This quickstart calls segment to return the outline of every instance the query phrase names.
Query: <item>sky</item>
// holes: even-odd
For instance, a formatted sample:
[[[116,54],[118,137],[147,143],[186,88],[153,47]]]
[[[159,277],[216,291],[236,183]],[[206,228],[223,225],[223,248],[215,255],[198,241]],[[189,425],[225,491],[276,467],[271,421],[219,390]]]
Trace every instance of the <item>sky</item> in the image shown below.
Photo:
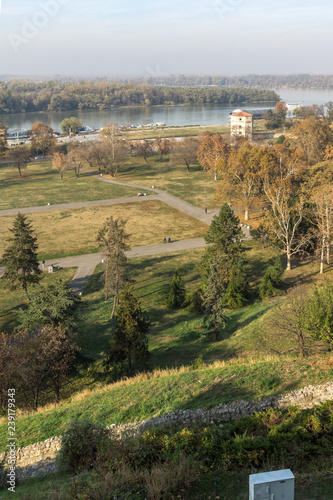
[[[160,76],[174,74],[211,74],[218,75],[317,73],[333,74],[331,51],[333,44],[333,31],[331,27],[333,16],[333,1],[327,0],[197,0],[0,0],[0,75],[7,75],[136,76]]]

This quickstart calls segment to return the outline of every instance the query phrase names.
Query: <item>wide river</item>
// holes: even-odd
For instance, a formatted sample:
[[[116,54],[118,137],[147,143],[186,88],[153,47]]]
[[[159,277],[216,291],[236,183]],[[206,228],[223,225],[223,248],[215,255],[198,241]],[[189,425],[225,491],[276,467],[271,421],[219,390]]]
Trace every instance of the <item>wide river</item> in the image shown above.
[[[266,105],[206,105],[204,106],[163,106],[141,107],[113,107],[109,110],[97,111],[80,111],[25,113],[6,115],[0,115],[0,119],[8,128],[21,128],[30,129],[34,122],[40,121],[51,126],[54,130],[59,131],[59,125],[64,118],[74,116],[80,118],[85,126],[99,128],[112,120],[120,125],[135,125],[157,123],[164,123],[169,126],[203,125],[222,124],[227,124],[229,115],[236,107],[244,109],[270,107]],[[289,104],[299,103],[305,105],[317,104],[321,105],[333,100],[333,90],[276,89],[277,94]]]

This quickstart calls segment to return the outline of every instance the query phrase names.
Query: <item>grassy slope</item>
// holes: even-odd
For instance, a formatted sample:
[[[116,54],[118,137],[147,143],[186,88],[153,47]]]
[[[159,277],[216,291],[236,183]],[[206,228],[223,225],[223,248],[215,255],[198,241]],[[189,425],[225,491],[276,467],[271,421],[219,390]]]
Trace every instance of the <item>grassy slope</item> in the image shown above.
[[[74,171],[69,171],[65,172],[63,181],[61,181],[57,172],[53,170],[51,162],[30,163],[19,178],[18,171],[11,166],[0,166],[0,210],[47,205],[49,203],[52,205],[56,204],[83,201],[113,199],[128,196],[137,196],[138,190],[133,188],[113,185],[99,181],[90,177],[86,174],[81,174],[79,178],[75,177]]]
[[[118,205],[62,210],[43,213],[28,214],[28,218],[36,232],[38,239],[40,259],[57,258],[73,255],[88,254],[98,251],[96,239],[99,228],[103,225],[107,217],[122,218],[127,220],[126,230],[131,236],[129,240],[130,246],[138,246],[161,243],[164,237],[172,236],[172,240],[202,237],[208,228],[207,225],[160,202],[147,199],[147,201],[135,203],[127,203]],[[5,241],[9,235],[8,228],[12,226],[15,216],[0,217],[0,256],[5,248]]]
[[[18,419],[18,437],[21,446],[61,433],[66,422],[74,418],[91,418],[105,424],[129,422],[148,418],[181,408],[198,408],[238,399],[252,399],[295,389],[310,384],[316,384],[333,378],[333,361],[330,354],[300,360],[296,357],[271,357],[270,352],[270,343],[265,340],[267,336],[266,322],[272,302],[259,303],[228,314],[230,320],[221,341],[217,343],[206,340],[198,332],[204,332],[201,318],[187,314],[183,311],[167,311],[162,298],[163,293],[175,267],[182,267],[187,288],[195,286],[199,277],[198,268],[202,251],[198,250],[162,258],[158,256],[147,259],[138,259],[132,262],[133,273],[137,280],[135,288],[143,306],[147,308],[155,324],[149,337],[152,354],[151,366],[161,367],[178,365],[179,369],[162,371],[99,389],[96,380],[105,385],[105,377],[99,377],[100,362],[95,363],[89,372],[81,378],[79,386],[95,388],[92,393],[86,392],[74,396],[72,401],[64,401],[59,407],[42,410],[36,415],[26,416]],[[110,305],[104,301],[98,278],[100,270],[97,269],[85,293],[79,341],[84,350],[96,355],[103,354],[108,342]],[[251,251],[255,254],[262,273],[270,253],[256,247]],[[204,362],[216,364],[205,366],[199,370],[180,366],[192,364],[199,354],[203,355]],[[6,425],[2,424],[0,428],[1,439],[4,444]]]
[[[86,392],[73,397],[70,401],[64,402],[55,408],[51,407],[34,414],[17,418],[16,436],[20,447],[63,433],[66,423],[74,419],[90,419],[104,425],[139,421],[161,415],[177,409],[196,409],[240,399],[250,400],[300,388],[308,384],[317,384],[333,377],[333,365],[331,356],[325,356],[320,359],[307,359],[302,361],[297,358],[270,358],[266,360],[254,360],[237,364],[233,363],[218,364],[211,368],[204,368],[200,370],[186,370],[158,372],[149,376],[139,376],[135,379],[97,389],[93,389],[92,393]],[[7,425],[3,418],[0,427],[0,451],[5,450]]]

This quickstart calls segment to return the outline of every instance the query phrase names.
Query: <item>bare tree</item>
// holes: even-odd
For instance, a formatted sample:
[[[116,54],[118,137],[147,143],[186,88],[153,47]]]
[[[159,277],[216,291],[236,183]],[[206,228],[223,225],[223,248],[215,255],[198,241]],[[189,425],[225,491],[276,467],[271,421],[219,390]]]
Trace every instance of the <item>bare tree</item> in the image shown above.
[[[194,137],[187,137],[180,141],[174,142],[172,155],[172,159],[178,163],[184,163],[186,166],[188,172],[190,172],[190,166],[197,162],[197,156],[198,150],[200,143],[198,139]]]
[[[145,161],[147,164],[148,162],[148,158],[153,155],[153,146],[152,142],[144,139],[144,140],[137,141],[133,143],[131,145],[134,155],[138,157],[142,157]]]
[[[21,178],[22,174],[22,170],[26,168],[28,163],[31,156],[31,152],[29,148],[25,146],[21,146],[13,149],[9,151],[9,155],[8,153],[7,157],[11,163],[12,161],[13,167],[18,169],[19,175]]]

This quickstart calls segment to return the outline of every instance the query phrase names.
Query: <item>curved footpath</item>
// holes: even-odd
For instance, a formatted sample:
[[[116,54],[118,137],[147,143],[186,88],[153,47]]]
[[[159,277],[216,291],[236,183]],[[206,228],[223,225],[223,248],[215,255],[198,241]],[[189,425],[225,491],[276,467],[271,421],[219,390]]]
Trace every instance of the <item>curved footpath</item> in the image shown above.
[[[113,199],[71,203],[14,209],[4,210],[0,211],[0,216],[7,216],[16,215],[19,213],[26,214],[59,210],[81,208],[139,202],[150,200],[158,200],[210,226],[214,216],[219,212],[219,209],[209,210],[207,213],[203,210],[160,189],[115,181],[104,177],[100,174],[95,174],[83,169],[84,172],[88,173],[93,177],[103,182],[134,188],[138,189],[143,192],[153,192],[154,194],[146,196],[130,197]],[[54,259],[46,261],[46,266],[65,267],[63,268],[76,267],[77,269],[70,286],[76,293],[82,293],[90,277],[93,273],[95,268],[101,261],[102,257],[102,253],[93,253],[95,254],[82,255],[58,259]],[[128,258],[150,256],[205,247],[206,244],[203,238],[191,239],[138,247],[131,249],[127,254]],[[244,239],[250,239],[249,229],[243,226]],[[5,268],[0,268],[0,277],[3,275]]]

